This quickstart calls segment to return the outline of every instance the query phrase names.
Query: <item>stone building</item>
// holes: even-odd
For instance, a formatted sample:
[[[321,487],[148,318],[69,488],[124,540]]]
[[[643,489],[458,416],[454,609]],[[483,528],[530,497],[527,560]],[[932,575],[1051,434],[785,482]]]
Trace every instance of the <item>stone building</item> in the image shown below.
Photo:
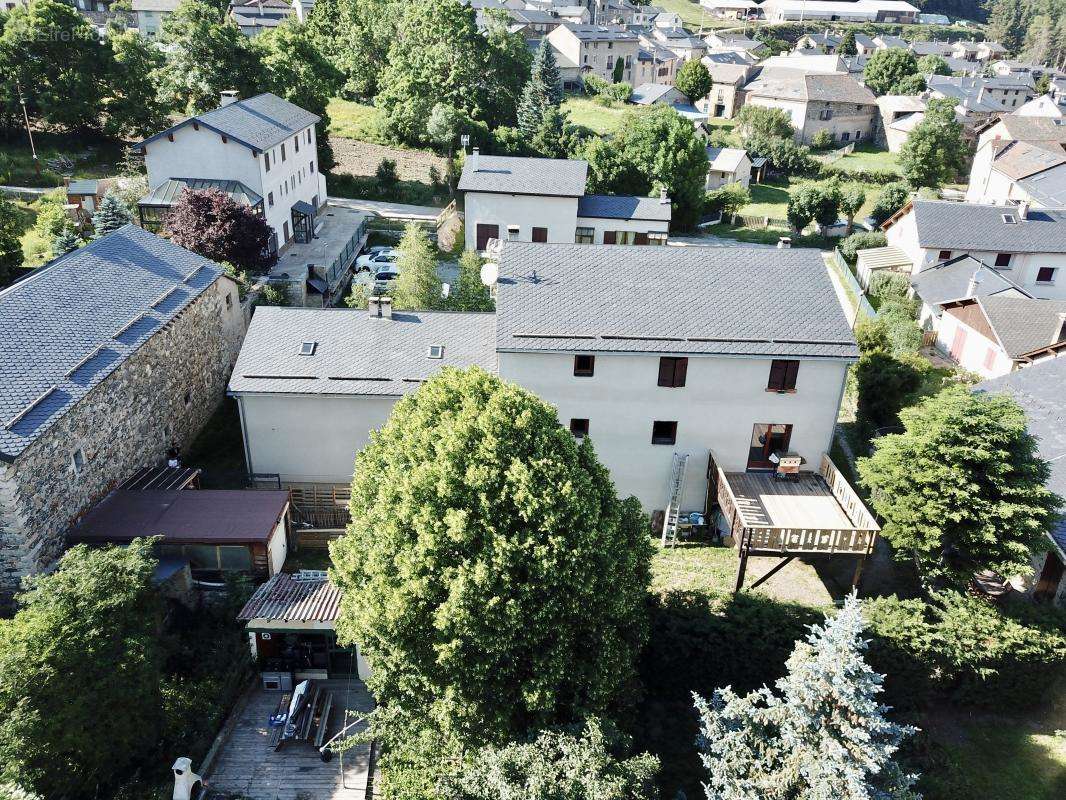
[[[0,602],[6,602],[23,577],[46,568],[62,553],[66,529],[81,513],[139,467],[159,463],[171,445],[188,446],[219,404],[247,326],[236,283],[216,264],[138,227],[130,225],[64,256],[0,292],[0,486]]]

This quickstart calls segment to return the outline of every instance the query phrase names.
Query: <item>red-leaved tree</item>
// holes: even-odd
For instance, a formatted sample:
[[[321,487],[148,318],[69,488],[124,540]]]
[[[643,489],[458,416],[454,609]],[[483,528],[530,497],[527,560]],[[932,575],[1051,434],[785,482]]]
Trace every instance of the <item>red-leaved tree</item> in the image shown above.
[[[183,247],[217,262],[229,262],[240,270],[255,273],[266,272],[276,261],[276,256],[267,253],[271,230],[265,220],[246,206],[239,204],[226,194],[216,189],[194,190],[186,189],[167,214],[166,229],[173,241]]]

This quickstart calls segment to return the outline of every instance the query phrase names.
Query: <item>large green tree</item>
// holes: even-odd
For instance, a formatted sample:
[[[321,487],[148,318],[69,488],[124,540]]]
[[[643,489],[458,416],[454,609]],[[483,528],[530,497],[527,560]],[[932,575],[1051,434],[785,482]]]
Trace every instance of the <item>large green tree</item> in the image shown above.
[[[411,222],[406,227],[397,250],[398,257],[395,265],[400,274],[390,289],[393,299],[394,307],[398,309],[432,309],[440,307],[442,300],[441,296],[442,284],[437,272],[437,252],[426,231],[421,225]]]
[[[706,146],[696,134],[692,124],[671,107],[656,103],[649,108],[627,112],[619,131],[612,140],[592,139],[584,153],[590,164],[589,192],[649,195],[664,187],[672,202],[671,229],[688,230],[695,226],[702,214],[707,167]]]
[[[291,17],[280,25],[257,36],[251,41],[263,68],[258,90],[271,92],[321,117],[316,132],[318,167],[321,171],[329,171],[335,164],[328,137],[329,117],[326,107],[339,86],[341,75],[321,53],[307,26]]]
[[[100,549],[77,546],[66,553],[53,573],[33,579],[27,591],[18,598],[19,609],[13,618],[0,620],[0,782],[11,781],[51,798],[101,796],[101,791],[144,766],[138,759],[148,743],[156,741],[160,727],[160,666],[158,640],[161,622],[159,595],[151,580],[156,564],[149,541],[135,540],[129,547]]]
[[[1030,554],[1040,546],[1054,519],[1060,500],[1045,487],[1050,468],[1038,455],[1035,439],[1027,432],[1025,413],[1011,397],[976,394],[963,387],[950,387],[899,414],[905,431],[879,438],[873,455],[858,462],[861,479],[871,491],[871,504],[884,521],[883,536],[902,554],[913,557],[926,582],[942,581],[963,589],[974,572],[987,568],[1008,576],[1030,573]]]
[[[250,41],[220,7],[198,0],[183,0],[176,10],[165,18],[160,39],[166,53],[165,63],[154,73],[158,88],[158,97],[167,108],[180,113],[199,113],[218,107],[221,90],[236,90],[243,98],[254,94],[260,85],[262,68]]]
[[[716,690],[710,703],[696,696],[696,706],[701,718],[701,758],[710,778],[705,787],[707,800],[762,800],[769,797],[802,800],[921,800],[912,788],[917,776],[905,774],[895,760],[901,743],[916,731],[887,719],[888,708],[879,703],[884,676],[874,671],[863,656],[867,646],[859,601],[853,595],[846,599],[843,610],[823,626],[812,626],[807,640],[798,642],[787,662],[787,674],[775,683],[776,692],[766,687],[741,697],[729,687]]]
[[[105,129],[110,135],[134,138],[144,137],[164,129],[169,125],[165,106],[158,100],[158,88],[153,77],[164,63],[164,56],[156,46],[134,30],[119,30],[113,25],[109,30],[107,41],[112,53],[111,73],[107,76],[108,89],[105,101],[106,119]]]
[[[866,62],[863,75],[866,86],[878,96],[900,93],[900,84],[905,79],[918,73],[917,60],[911,51],[900,48],[889,48],[875,51]]]
[[[962,125],[955,119],[955,101],[951,99],[934,99],[929,101],[923,120],[911,131],[899,154],[899,160],[904,176],[913,188],[930,187],[936,188],[952,180],[962,168],[967,148],[963,139]]]
[[[490,293],[489,288],[482,283],[480,274],[483,261],[476,251],[465,250],[459,260],[457,282],[449,298],[448,307],[453,310],[466,311],[495,311],[495,303]]]
[[[529,392],[475,367],[463,371],[447,368],[400,401],[357,458],[351,496],[351,523],[346,535],[332,543],[333,577],[344,593],[336,632],[342,642],[358,642],[373,671],[367,682],[381,705],[371,727],[386,742],[391,784],[426,785],[462,752],[486,745],[502,745],[549,727],[574,723],[591,714],[611,714],[632,701],[636,658],[647,636],[646,593],[650,577],[647,523],[636,500],[620,501],[588,438],[579,445],[558,420],[555,409]]]
[[[455,0],[413,0],[404,6],[385,67],[380,76],[380,90],[374,102],[382,111],[384,133],[398,141],[418,144],[427,138],[426,123],[434,106],[443,103],[475,119],[485,119],[487,95],[484,79],[489,65],[487,41],[478,32],[474,22],[474,11]]]
[[[8,285],[14,278],[23,262],[23,253],[21,244],[22,222],[19,209],[15,204],[0,196],[0,287]]]
[[[645,800],[656,795],[654,781],[658,768],[658,759],[646,753],[626,759],[618,758],[617,751],[624,745],[610,727],[593,718],[579,732],[563,731],[545,731],[529,742],[518,742],[498,747],[485,747],[475,752],[459,773],[445,780],[441,794],[445,800],[612,800]]]
[[[318,47],[343,77],[341,94],[348,99],[370,100],[377,94],[379,78],[387,64],[390,46],[397,33],[397,23],[404,6],[403,0],[317,0],[308,21],[308,26]]]
[[[737,116],[737,131],[743,140],[752,137],[791,139],[795,135],[795,130],[788,112],[782,109],[747,104],[742,107]]]
[[[542,126],[544,117],[549,108],[558,108],[561,104],[563,95],[561,77],[552,46],[548,43],[547,39],[542,39],[532,63],[529,79],[524,87],[517,111],[517,125],[525,139],[531,140]]]
[[[69,129],[82,130],[99,129],[102,124],[102,102],[106,92],[105,76],[110,72],[109,49],[100,45],[98,33],[73,6],[56,0],[31,0],[27,5],[15,7],[7,18],[0,39],[0,81],[9,115],[17,98],[16,83],[20,86],[30,115],[43,118],[48,123]]]
[[[931,53],[917,60],[917,66],[918,70],[921,75],[935,75],[948,76],[953,73],[946,59],[936,53]]]
[[[675,81],[675,87],[689,98],[694,103],[706,97],[710,92],[713,85],[713,81],[706,66],[699,60],[693,59],[684,63],[678,72]]]
[[[505,9],[487,9],[484,13],[484,30],[482,34],[486,44],[485,63],[486,69],[482,79],[482,91],[485,95],[483,119],[492,128],[516,125],[517,111],[531,68],[532,56],[524,36],[509,29],[511,21]]]

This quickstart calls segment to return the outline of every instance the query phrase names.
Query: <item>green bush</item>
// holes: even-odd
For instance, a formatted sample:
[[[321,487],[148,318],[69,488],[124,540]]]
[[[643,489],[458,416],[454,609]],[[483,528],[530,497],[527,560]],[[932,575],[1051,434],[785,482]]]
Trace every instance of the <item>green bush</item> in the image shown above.
[[[874,273],[870,281],[869,294],[885,301],[890,299],[909,300],[910,290],[910,281],[906,275],[895,272],[882,270]]]
[[[863,170],[851,169],[827,163],[819,168],[819,179],[829,179],[835,177],[849,181],[855,181],[866,184],[883,185],[900,181],[901,177],[899,173],[891,170],[881,170],[869,169]]]
[[[704,205],[704,214],[708,216],[714,216],[720,213],[725,216],[729,216],[738,213],[741,208],[750,203],[751,197],[750,191],[738,183],[732,183],[706,193]]]
[[[855,265],[858,250],[867,249],[886,246],[887,242],[885,235],[879,231],[868,232],[862,231],[849,235],[841,241],[838,248],[847,263]]]
[[[583,79],[583,84],[585,93],[591,96],[595,96],[605,94],[611,86],[609,82],[593,74],[588,74]]]
[[[817,132],[812,138],[810,144],[813,150],[827,150],[832,148],[835,144],[835,140],[832,133],[828,130],[823,129]]]
[[[632,93],[632,85],[622,82],[617,82],[609,86],[603,94],[618,102],[624,102],[628,101]]]
[[[898,176],[893,176],[896,180],[883,186],[872,210],[871,215],[879,226],[883,223],[907,203],[910,198],[910,192],[908,186],[905,182],[898,180]]]

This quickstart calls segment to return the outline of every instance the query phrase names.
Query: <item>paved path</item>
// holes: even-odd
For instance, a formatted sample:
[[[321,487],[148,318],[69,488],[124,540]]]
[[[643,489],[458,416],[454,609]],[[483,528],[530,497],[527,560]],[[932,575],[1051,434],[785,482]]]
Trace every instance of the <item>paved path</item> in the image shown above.
[[[418,219],[435,220],[444,208],[429,206],[422,206],[354,198],[343,198],[330,196],[327,198],[330,203],[362,211],[368,212],[387,219]]]

